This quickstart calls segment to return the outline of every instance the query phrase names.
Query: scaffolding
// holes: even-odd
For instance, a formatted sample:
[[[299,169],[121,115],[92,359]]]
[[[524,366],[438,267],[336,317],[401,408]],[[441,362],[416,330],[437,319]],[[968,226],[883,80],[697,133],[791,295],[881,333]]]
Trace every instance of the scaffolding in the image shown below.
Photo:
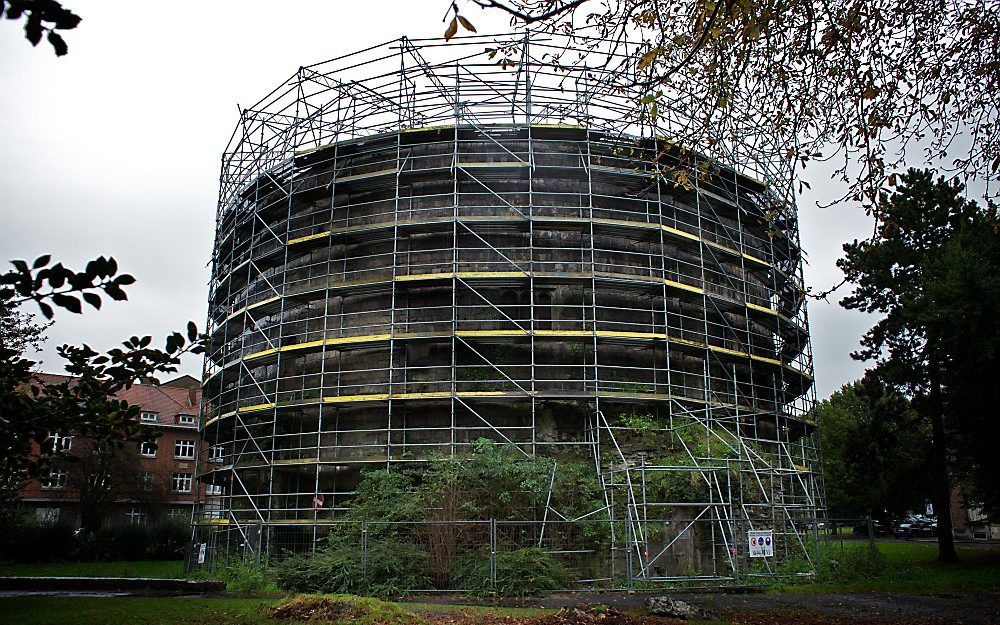
[[[218,554],[246,548],[258,555],[313,547],[347,510],[360,469],[421,463],[434,453],[460,458],[481,437],[511,446],[527,456],[575,453],[591,459],[603,489],[605,506],[574,520],[547,506],[535,525],[604,522],[613,525],[605,583],[620,579],[741,581],[782,572],[779,558],[749,563],[745,532],[772,528],[785,562],[806,562],[796,572],[816,571],[816,534],[826,512],[814,421],[812,367],[796,214],[787,161],[762,157],[777,152],[735,142],[695,153],[670,140],[689,121],[672,109],[644,117],[630,98],[610,88],[605,68],[549,66],[544,57],[563,42],[526,36],[508,42],[508,61],[497,62],[489,40],[474,36],[449,43],[401,39],[301,69],[255,106],[245,110],[223,159],[208,318],[211,347],[205,358],[200,479],[209,486],[195,513],[195,540]],[[657,475],[681,472],[699,485],[704,501],[671,500],[648,486]],[[655,451],[669,444],[684,461],[663,463]]]

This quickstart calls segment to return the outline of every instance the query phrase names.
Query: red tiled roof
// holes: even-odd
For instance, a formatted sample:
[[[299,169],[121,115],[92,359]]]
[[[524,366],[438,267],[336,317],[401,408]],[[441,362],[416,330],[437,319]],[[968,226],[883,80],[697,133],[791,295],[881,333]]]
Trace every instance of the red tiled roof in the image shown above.
[[[129,388],[117,393],[118,398],[126,401],[130,404],[140,406],[142,411],[159,413],[158,423],[162,425],[177,425],[179,415],[188,415],[197,416],[201,394],[199,390],[190,391],[184,388],[146,384],[135,384]],[[33,373],[34,377],[43,384],[57,384],[74,380],[73,376],[48,373]]]

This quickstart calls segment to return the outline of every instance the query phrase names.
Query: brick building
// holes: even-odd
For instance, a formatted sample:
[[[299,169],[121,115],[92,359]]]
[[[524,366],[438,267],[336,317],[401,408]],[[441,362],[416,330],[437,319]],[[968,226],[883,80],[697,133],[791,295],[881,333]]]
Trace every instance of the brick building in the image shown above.
[[[35,509],[38,519],[57,520],[79,527],[83,524],[82,514],[98,514],[104,524],[149,524],[167,517],[190,519],[192,507],[201,487],[196,477],[196,460],[199,451],[198,418],[200,399],[200,384],[190,376],[183,376],[162,384],[136,384],[118,394],[118,398],[140,407],[140,421],[161,433],[154,444],[127,444],[107,455],[96,452],[97,441],[68,432],[50,432],[45,444],[52,450],[62,450],[80,459],[76,462],[54,461],[51,468],[38,479],[30,479],[19,491],[19,500]],[[36,376],[43,383],[64,382],[69,376],[41,373]]]

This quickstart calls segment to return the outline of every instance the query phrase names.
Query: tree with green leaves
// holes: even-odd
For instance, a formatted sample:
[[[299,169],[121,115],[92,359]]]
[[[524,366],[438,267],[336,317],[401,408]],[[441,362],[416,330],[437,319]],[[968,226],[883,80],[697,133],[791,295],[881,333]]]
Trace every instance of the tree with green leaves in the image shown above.
[[[961,178],[995,181],[1000,175],[1000,101],[994,96],[1000,88],[1000,5],[995,2],[915,0],[485,0],[455,0],[447,3],[454,13],[476,21],[474,8],[509,16],[513,27],[532,29],[552,42],[539,48],[538,60],[557,67],[587,63],[588,71],[634,99],[637,117],[659,125],[657,132],[690,149],[704,149],[738,140],[770,157],[791,159],[799,169],[818,159],[837,163],[836,177],[850,183],[846,197],[877,209],[879,192],[888,180],[897,178],[907,163],[947,161]],[[667,111],[678,111],[686,122],[671,125]],[[460,22],[453,17],[445,34],[456,35]],[[517,49],[511,58],[501,57],[498,62],[518,66]],[[594,52],[581,58],[579,50]]]
[[[823,455],[823,470],[829,514],[835,518],[855,518],[868,516],[885,520],[909,511],[921,509],[927,496],[931,491],[931,478],[926,460],[930,455],[931,438],[928,424],[910,407],[909,400],[903,395],[872,376],[846,385],[816,406],[815,415],[820,424],[821,448]]]
[[[995,453],[977,440],[996,441],[996,379],[1000,372],[997,348],[1000,323],[993,307],[1000,299],[997,277],[1000,272],[1000,254],[997,241],[1000,228],[997,206],[991,203],[984,207],[963,197],[963,185],[926,171],[910,169],[893,194],[883,193],[880,199],[878,230],[873,239],[844,245],[845,256],[837,263],[855,290],[840,302],[846,308],[883,316],[862,338],[861,349],[851,357],[874,363],[868,374],[905,394],[918,415],[930,425],[932,441],[933,504],[938,513],[939,559],[947,561],[957,560],[949,511],[952,476],[967,473],[983,477],[983,467],[996,467]],[[998,484],[979,479],[973,482],[972,497],[996,502]]]
[[[74,433],[120,449],[128,443],[154,441],[156,433],[139,422],[139,408],[117,398],[117,393],[140,381],[176,371],[182,355],[204,353],[204,343],[194,323],[188,323],[186,335],[176,332],[168,336],[163,349],[152,347],[152,337],[131,337],[120,346],[101,353],[86,345],[63,345],[56,349],[66,362],[65,369],[73,377],[58,383],[41,384],[33,374],[35,362],[25,357],[27,347],[37,344],[41,330],[26,320],[20,306],[35,303],[46,319],[53,319],[56,308],[82,315],[84,303],[99,310],[104,296],[118,301],[128,299],[123,288],[135,282],[131,275],[119,273],[115,259],[101,257],[90,261],[82,271],[70,270],[47,255],[30,264],[20,260],[12,261],[13,269],[0,274],[0,319],[5,320],[0,336],[0,474],[5,485],[13,486],[26,476],[37,477],[51,462],[59,450],[46,449],[50,432]],[[72,454],[58,453],[60,462],[80,460]]]

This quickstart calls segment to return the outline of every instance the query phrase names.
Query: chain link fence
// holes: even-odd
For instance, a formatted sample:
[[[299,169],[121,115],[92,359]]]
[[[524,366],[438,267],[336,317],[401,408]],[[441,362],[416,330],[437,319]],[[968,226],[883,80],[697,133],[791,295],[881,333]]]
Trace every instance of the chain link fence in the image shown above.
[[[256,557],[263,530],[273,532],[266,544],[285,544],[286,550],[266,555],[267,564],[275,564],[296,553],[308,553],[317,538],[317,551],[333,550],[366,581],[396,577],[421,587],[405,587],[410,592],[447,591],[517,594],[526,579],[535,578],[539,587],[529,591],[636,590],[678,586],[752,586],[814,579],[848,563],[852,566],[878,556],[871,519],[823,519],[787,521],[783,523],[696,517],[692,519],[607,520],[601,519],[522,521],[500,520],[397,522],[343,521],[311,526],[244,527],[224,532],[214,531],[203,536],[212,543],[196,541],[189,560],[189,569],[223,569],[233,558]]]

